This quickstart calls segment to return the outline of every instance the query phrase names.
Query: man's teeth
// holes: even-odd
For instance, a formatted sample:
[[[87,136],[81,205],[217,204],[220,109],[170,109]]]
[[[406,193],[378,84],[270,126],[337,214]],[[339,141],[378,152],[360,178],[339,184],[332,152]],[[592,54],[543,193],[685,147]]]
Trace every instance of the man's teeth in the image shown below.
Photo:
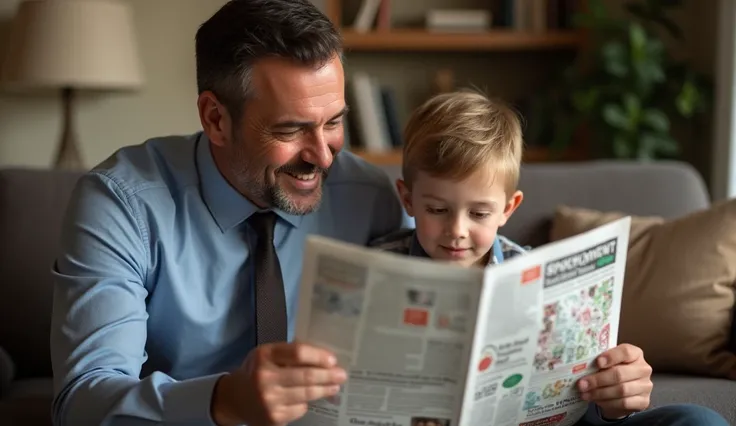
[[[316,173],[306,174],[291,174],[290,172],[290,176],[300,180],[308,181],[312,180],[316,178]]]

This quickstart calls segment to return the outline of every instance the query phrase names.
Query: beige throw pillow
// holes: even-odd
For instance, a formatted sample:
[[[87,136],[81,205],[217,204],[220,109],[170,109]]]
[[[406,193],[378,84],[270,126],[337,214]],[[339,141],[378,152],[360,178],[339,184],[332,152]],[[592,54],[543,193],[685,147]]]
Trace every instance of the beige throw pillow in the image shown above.
[[[619,331],[619,343],[631,343],[643,349],[645,357],[655,370],[661,372],[680,372],[736,379],[736,355],[729,350],[734,310],[736,274],[736,200],[714,204],[711,208],[673,220],[651,217],[632,217],[631,230]],[[624,216],[618,212],[604,212],[561,206],[556,211],[549,239],[553,241],[586,231]]]

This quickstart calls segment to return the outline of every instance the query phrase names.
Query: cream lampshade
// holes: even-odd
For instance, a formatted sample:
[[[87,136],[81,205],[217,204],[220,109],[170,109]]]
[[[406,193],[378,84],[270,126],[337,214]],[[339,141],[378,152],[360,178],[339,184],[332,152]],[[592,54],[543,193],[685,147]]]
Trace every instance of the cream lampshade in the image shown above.
[[[5,89],[15,91],[61,90],[64,112],[64,126],[56,162],[57,168],[76,169],[84,167],[80,157],[73,125],[73,103],[75,91],[79,89],[94,90],[122,90],[139,88],[144,82],[139,60],[131,10],[124,2],[116,0],[24,0],[20,5],[16,16],[11,26],[6,55],[0,70],[0,82]]]

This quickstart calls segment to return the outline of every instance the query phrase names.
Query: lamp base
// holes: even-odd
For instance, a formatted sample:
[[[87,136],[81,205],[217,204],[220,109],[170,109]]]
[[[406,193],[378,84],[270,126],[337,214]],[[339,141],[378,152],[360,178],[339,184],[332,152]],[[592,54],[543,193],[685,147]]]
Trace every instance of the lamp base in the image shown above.
[[[77,171],[84,168],[77,142],[76,134],[73,124],[74,89],[65,87],[62,92],[63,122],[63,129],[60,142],[55,161],[55,168],[62,170],[72,170]]]

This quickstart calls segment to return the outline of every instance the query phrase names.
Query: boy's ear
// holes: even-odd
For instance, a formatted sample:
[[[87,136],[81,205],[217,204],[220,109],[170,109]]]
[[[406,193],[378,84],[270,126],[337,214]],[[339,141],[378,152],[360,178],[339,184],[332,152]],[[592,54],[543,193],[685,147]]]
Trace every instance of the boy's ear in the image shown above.
[[[411,192],[407,187],[403,179],[396,179],[396,188],[401,202],[408,215],[412,217],[414,216],[413,212],[413,208],[411,200]]]
[[[517,190],[510,198],[507,203],[504,210],[502,219],[499,226],[505,225],[508,220],[515,211],[523,201],[523,193]]]

